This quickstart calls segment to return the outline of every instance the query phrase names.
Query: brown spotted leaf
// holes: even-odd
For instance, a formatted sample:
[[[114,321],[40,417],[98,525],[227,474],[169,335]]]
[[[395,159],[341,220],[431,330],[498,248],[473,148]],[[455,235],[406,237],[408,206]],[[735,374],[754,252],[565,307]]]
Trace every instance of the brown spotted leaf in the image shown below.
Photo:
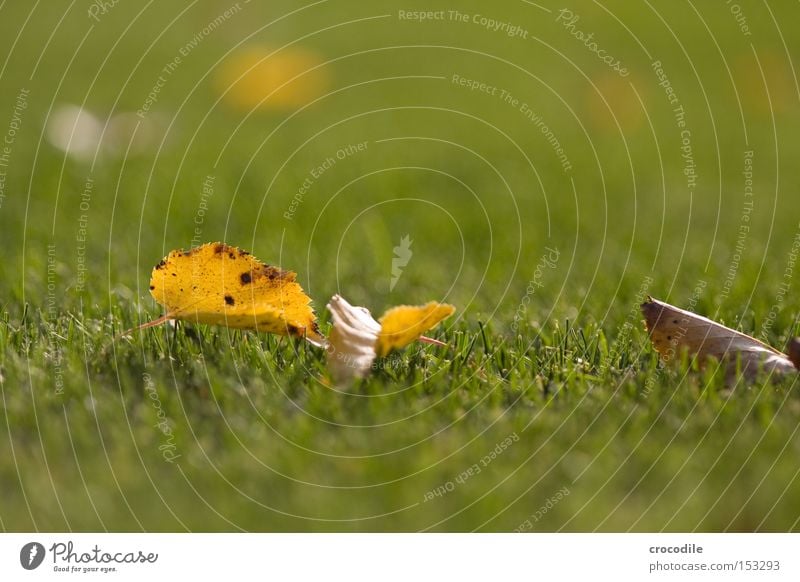
[[[179,319],[200,323],[255,330],[304,338],[317,345],[324,345],[325,339],[319,332],[314,312],[310,305],[311,301],[297,282],[295,273],[265,264],[241,249],[217,242],[205,244],[187,251],[177,250],[170,252],[153,270],[150,283],[150,294],[168,310],[163,317],[143,327],[171,319]]]

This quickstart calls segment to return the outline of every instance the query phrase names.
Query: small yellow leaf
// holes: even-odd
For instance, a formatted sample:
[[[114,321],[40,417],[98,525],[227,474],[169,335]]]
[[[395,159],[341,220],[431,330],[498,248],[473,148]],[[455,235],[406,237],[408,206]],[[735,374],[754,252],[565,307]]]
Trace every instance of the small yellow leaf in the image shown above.
[[[150,283],[150,290],[153,297],[168,310],[163,319],[180,319],[200,323],[261,331],[304,338],[318,345],[326,343],[324,337],[320,334],[309,298],[295,279],[295,273],[262,263],[247,252],[223,243],[208,243],[188,251],[178,250],[170,252],[153,270]]]
[[[430,302],[423,306],[399,306],[389,309],[379,320],[381,329],[376,346],[377,356],[385,357],[391,350],[401,348],[418,339],[426,332],[451,315],[456,311],[453,305]]]

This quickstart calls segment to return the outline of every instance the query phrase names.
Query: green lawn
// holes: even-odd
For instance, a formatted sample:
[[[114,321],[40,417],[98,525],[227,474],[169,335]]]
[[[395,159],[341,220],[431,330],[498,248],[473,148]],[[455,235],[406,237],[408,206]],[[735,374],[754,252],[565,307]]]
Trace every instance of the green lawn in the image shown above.
[[[795,377],[726,388],[723,373],[695,371],[687,361],[660,367],[637,308],[647,294],[703,313],[782,348],[800,331],[796,258],[800,247],[800,90],[794,66],[800,56],[799,4],[741,2],[737,14],[727,4],[574,2],[566,14],[544,2],[459,3],[459,8],[348,0],[311,3],[275,2],[118,3],[93,18],[82,3],[0,4],[0,215],[0,425],[0,529],[18,530],[277,531],[739,531],[800,530],[800,401]],[[296,271],[327,332],[326,302],[335,292],[379,315],[389,306],[447,300],[459,310],[432,334],[450,348],[416,344],[380,362],[374,375],[345,392],[330,389],[322,352],[297,340],[203,326],[160,326],[121,339],[119,333],[163,313],[147,292],[151,269],[169,250],[219,240],[247,249],[266,262]],[[255,45],[314,51],[328,88],[309,105],[247,111],[220,100],[219,70],[236,51]],[[63,104],[83,105],[103,124],[122,111],[154,138],[143,147],[124,140],[96,156],[69,156],[50,143],[53,114]],[[392,285],[393,251],[407,235],[412,254]],[[445,10],[420,23],[406,14],[416,10]],[[624,65],[626,75],[601,61],[605,54]]]

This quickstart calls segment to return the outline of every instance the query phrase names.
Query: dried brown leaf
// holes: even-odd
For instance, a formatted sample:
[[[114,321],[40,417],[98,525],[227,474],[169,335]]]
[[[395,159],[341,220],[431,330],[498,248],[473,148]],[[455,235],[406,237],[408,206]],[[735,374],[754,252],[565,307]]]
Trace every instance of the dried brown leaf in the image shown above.
[[[722,325],[707,318],[660,301],[650,297],[641,307],[652,343],[664,361],[670,361],[685,351],[702,365],[711,358],[726,362],[730,373],[735,373],[737,360],[743,374],[751,380],[762,370],[770,374],[775,373],[780,374],[797,371],[800,360],[800,342],[793,340],[789,356],[752,337]]]

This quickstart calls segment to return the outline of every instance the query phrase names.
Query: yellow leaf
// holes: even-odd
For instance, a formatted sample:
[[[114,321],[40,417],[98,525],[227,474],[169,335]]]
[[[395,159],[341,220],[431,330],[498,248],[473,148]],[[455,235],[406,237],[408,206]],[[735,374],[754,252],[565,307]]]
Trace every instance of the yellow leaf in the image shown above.
[[[320,334],[309,298],[295,279],[295,273],[265,264],[241,249],[217,242],[205,244],[187,251],[180,250],[172,251],[153,270],[149,287],[152,295],[168,311],[158,322],[168,319],[180,319],[200,323],[261,331],[304,338],[320,346],[326,342]]]
[[[399,306],[389,309],[379,320],[381,329],[376,346],[377,355],[384,358],[391,350],[401,348],[418,339],[427,331],[433,328],[440,322],[455,313],[455,306],[434,302],[430,302],[423,306]]]

